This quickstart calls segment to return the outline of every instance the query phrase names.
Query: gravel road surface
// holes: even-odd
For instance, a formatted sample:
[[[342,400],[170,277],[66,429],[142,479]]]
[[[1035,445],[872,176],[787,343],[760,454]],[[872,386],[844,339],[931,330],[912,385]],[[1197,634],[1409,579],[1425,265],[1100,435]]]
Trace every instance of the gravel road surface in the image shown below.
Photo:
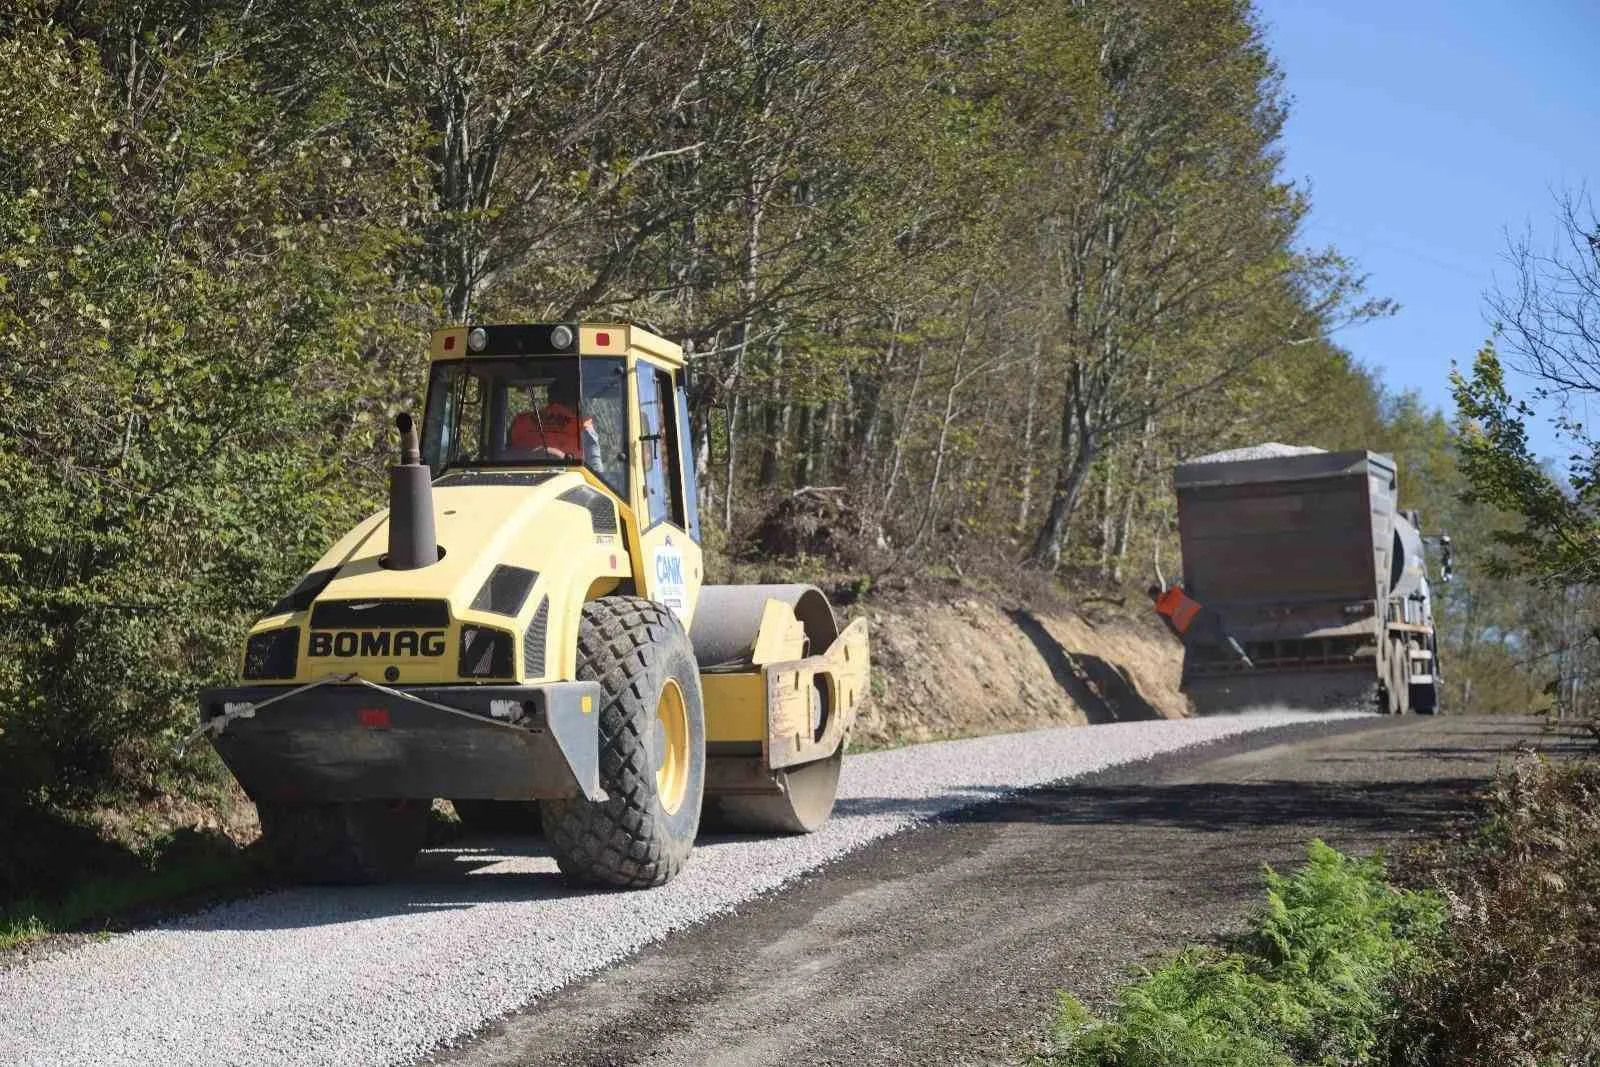
[[[705,921],[877,840],[926,820],[1031,787],[1254,731],[1329,718],[1290,712],[1224,718],[1126,723],[1051,730],[926,745],[856,756],[846,760],[837,815],[820,832],[804,838],[718,837],[703,842],[683,875],[666,888],[638,893],[575,893],[565,888],[536,842],[509,839],[426,854],[414,879],[386,887],[285,890],[225,905],[155,929],[135,932],[0,972],[0,1064],[21,1065],[380,1065],[410,1062],[695,923]]]
[[[1261,863],[1293,867],[1313,835],[1360,854],[1441,828],[1470,808],[1471,798],[1510,748],[1530,741],[1557,748],[1534,720],[1407,717],[1291,727],[1180,751],[966,810],[856,853],[767,899],[654,946],[614,969],[570,987],[429,1062],[458,1067],[553,1067],[559,1065],[714,1067],[757,1065],[1024,1063],[1050,1019],[1055,989],[1067,989],[1095,1005],[1139,960],[1238,928],[1261,892]]]

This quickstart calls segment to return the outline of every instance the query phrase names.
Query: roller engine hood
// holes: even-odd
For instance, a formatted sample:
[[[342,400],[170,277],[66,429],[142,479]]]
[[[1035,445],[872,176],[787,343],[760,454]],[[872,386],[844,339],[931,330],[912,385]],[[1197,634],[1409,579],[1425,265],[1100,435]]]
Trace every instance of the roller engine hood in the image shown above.
[[[387,509],[365,518],[319,560],[294,590],[254,626],[252,636],[295,626],[298,651],[293,677],[273,676],[278,681],[308,682],[333,671],[351,670],[375,682],[436,683],[461,680],[456,652],[469,625],[503,631],[516,646],[514,675],[497,670],[495,679],[526,681],[563,676],[571,662],[564,645],[575,640],[554,617],[575,617],[567,602],[581,602],[593,583],[630,576],[631,566],[613,498],[593,486],[577,470],[469,470],[444,474],[433,485],[434,520],[441,558],[428,566],[395,571],[382,565],[390,541]],[[359,640],[375,655],[329,656],[329,643],[339,633],[346,649]],[[430,653],[416,658],[387,657],[376,652],[403,640]],[[364,635],[382,630],[397,631],[390,641]]]

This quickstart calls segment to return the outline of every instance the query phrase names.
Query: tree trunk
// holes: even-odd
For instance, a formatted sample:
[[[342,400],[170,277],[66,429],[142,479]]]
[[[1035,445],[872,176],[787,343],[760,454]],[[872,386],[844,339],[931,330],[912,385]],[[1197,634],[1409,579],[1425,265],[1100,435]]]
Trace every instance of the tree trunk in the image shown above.
[[[907,393],[907,397],[895,426],[895,437],[891,452],[891,460],[884,491],[879,508],[878,518],[880,522],[887,515],[896,492],[902,468],[905,442],[910,430],[911,418],[921,381],[926,359],[926,344],[918,345],[918,355],[911,383]]]
[[[1075,360],[1069,378],[1069,387],[1063,401],[1060,448],[1061,464],[1053,490],[1050,504],[1030,552],[1030,561],[1053,570],[1059,567],[1068,523],[1075,510],[1098,451],[1098,441],[1090,421],[1088,401],[1084,394],[1082,364]]]
[[[1100,491],[1098,503],[1099,553],[1100,557],[1098,567],[1100,576],[1103,580],[1110,575],[1114,536],[1115,515],[1114,500],[1118,451],[1114,449],[1108,453],[1106,463],[1102,465],[1100,473]]]
[[[1022,440],[1019,502],[1016,523],[1018,530],[1026,529],[1030,511],[1034,475],[1033,464],[1033,451],[1038,392],[1044,342],[1042,330],[1036,339],[1030,368],[1029,387],[1026,402]]]
[[[774,489],[779,483],[783,458],[784,435],[787,429],[790,404],[784,374],[784,350],[781,343],[776,347],[773,362],[772,386],[762,403],[763,415],[763,437],[759,473],[759,483],[763,489]]]
[[[813,469],[812,440],[815,409],[810,403],[800,406],[799,418],[796,426],[795,445],[794,483],[798,488],[812,484]]]
[[[737,437],[738,432],[740,404],[738,395],[734,394],[728,398],[727,409],[727,419],[728,431],[724,466],[723,529],[731,533],[736,481]]]

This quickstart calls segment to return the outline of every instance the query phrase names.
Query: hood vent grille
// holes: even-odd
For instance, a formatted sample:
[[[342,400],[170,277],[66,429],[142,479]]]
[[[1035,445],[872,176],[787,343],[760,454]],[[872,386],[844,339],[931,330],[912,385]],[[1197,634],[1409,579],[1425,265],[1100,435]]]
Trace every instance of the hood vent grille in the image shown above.
[[[469,606],[474,610],[514,617],[519,613],[538,576],[535,570],[502,564],[495,567]]]
[[[537,486],[557,476],[557,472],[492,471],[469,470],[446,473],[432,483],[437,487],[470,486],[513,486],[520,487]]]
[[[615,535],[619,529],[615,505],[609,497],[587,486],[577,486],[561,494],[558,500],[584,507],[590,512],[592,531],[597,534]]]
[[[524,662],[525,680],[531,681],[542,677],[545,673],[545,651],[549,610],[548,597],[542,597],[524,637]]]

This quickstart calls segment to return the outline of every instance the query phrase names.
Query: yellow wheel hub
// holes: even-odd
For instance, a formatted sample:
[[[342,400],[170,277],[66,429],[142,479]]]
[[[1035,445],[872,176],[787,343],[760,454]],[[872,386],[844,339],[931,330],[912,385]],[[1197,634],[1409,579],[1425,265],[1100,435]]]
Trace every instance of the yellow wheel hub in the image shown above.
[[[675,814],[682,804],[687,788],[689,765],[689,735],[688,714],[681,689],[675,680],[668,679],[659,698],[657,710],[657,735],[660,740],[656,773],[657,794],[663,808],[669,814]]]

